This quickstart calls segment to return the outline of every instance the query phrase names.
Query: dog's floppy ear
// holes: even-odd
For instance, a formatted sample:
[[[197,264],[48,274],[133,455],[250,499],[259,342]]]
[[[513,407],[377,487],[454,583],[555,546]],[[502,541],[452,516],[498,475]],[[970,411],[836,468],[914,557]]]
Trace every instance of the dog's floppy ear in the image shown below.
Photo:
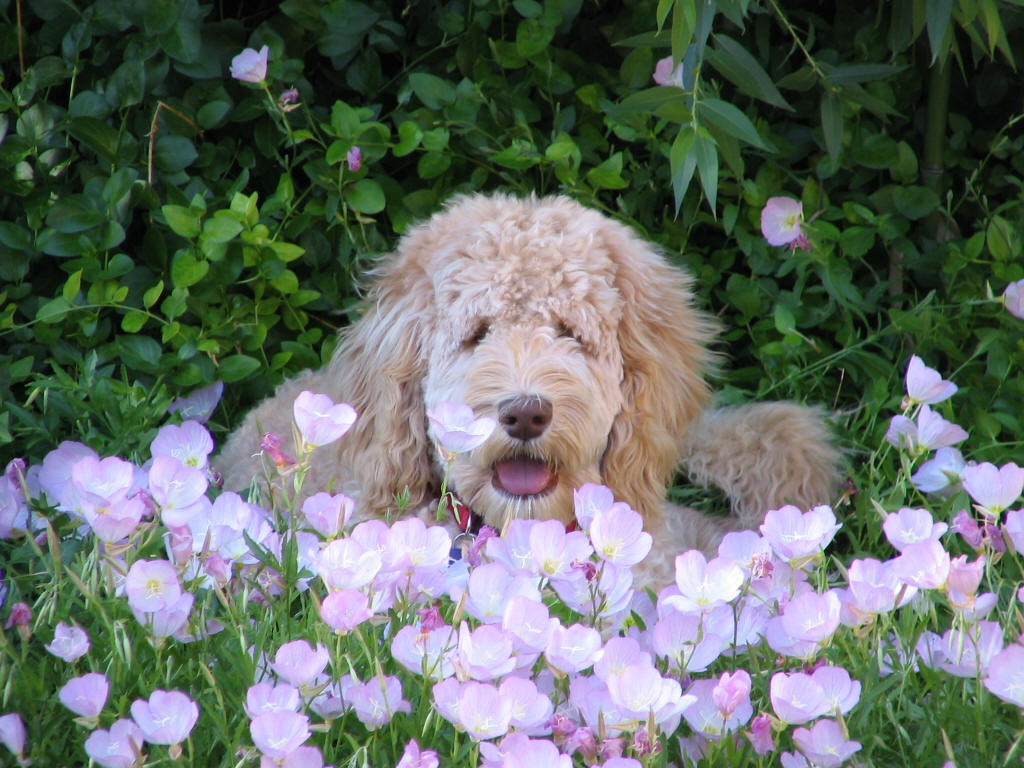
[[[694,308],[689,275],[669,265],[655,249],[622,226],[612,222],[601,231],[605,245],[618,265],[615,283],[624,307],[617,331],[623,366],[623,407],[614,422],[602,466],[603,480],[619,498],[629,503],[644,516],[648,528],[656,527],[661,512],[665,489],[680,460],[682,441],[688,424],[699,415],[710,394],[704,375],[714,356],[707,348],[718,330],[714,318]]]
[[[375,272],[366,296],[366,314],[341,332],[339,345],[327,369],[332,389],[357,410],[359,418],[340,444],[349,478],[358,489],[360,510],[377,516],[394,510],[394,495],[408,488],[410,509],[421,502],[431,487],[430,448],[422,389],[428,351],[424,349],[423,332],[432,323],[432,288],[421,266],[401,253],[401,245],[397,257]]]

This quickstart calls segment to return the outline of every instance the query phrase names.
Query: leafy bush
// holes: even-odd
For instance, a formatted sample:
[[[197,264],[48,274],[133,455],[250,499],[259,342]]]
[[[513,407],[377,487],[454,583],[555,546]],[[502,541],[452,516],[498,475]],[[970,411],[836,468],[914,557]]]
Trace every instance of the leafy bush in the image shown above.
[[[959,383],[956,404],[937,408],[969,430],[976,461],[1024,463],[1023,326],[998,300],[1005,288],[1024,279],[1024,214],[1015,52],[1021,50],[1021,10],[1005,2],[837,4],[676,0],[609,5],[563,0],[482,3],[286,2],[233,10],[194,2],[13,0],[0,9],[0,459],[38,463],[63,439],[142,463],[173,399],[217,380],[228,385],[210,428],[218,438],[280,380],[330,357],[336,332],[358,308],[357,276],[409,226],[458,192],[504,188],[523,194],[564,192],[631,224],[693,272],[710,309],[724,320],[727,364],[718,376],[723,402],[782,397],[827,404],[850,451],[851,477],[841,514],[837,566],[853,557],[887,556],[878,513],[924,503],[908,479],[913,462],[878,448],[901,401],[906,363],[912,352]],[[939,758],[959,704],[984,695],[970,680],[947,697],[927,673],[898,699],[878,687],[859,724],[898,745],[865,760]],[[762,237],[760,216],[769,199],[782,196],[802,202],[807,248],[772,247]],[[37,678],[20,675],[30,644],[13,655],[0,689],[29,684],[28,701],[50,697],[63,671],[45,665]],[[270,52],[262,85],[230,77],[229,63],[243,48]],[[961,730],[949,749],[965,765],[1017,748],[1009,737],[986,741],[980,758]],[[49,606],[67,584],[53,562],[54,587],[23,586],[30,603]],[[1011,575],[991,572],[989,589],[1002,592],[1001,617],[1011,620]],[[26,569],[39,556],[26,541],[0,547]],[[88,554],[70,540],[61,555],[86,579]],[[990,700],[980,711],[1009,735],[1014,718]],[[893,629],[911,644],[923,627],[915,613]],[[935,510],[948,520],[966,501],[961,492]],[[672,492],[689,503],[708,504],[701,492],[682,486]],[[915,707],[926,693],[944,703],[926,712]],[[59,616],[36,610],[37,629]],[[295,627],[281,617],[281,642]]]

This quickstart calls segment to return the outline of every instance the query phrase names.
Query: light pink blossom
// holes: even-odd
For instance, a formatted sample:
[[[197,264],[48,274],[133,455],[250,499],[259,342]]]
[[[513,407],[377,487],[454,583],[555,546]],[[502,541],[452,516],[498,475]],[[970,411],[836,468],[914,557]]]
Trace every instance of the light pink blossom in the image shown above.
[[[439,764],[439,760],[436,751],[432,750],[422,750],[415,739],[411,739],[404,748],[402,757],[394,768],[438,768]]]
[[[684,63],[681,61],[673,67],[673,58],[670,54],[670,56],[660,59],[656,64],[653,75],[653,79],[657,85],[664,86],[672,86],[680,88],[684,88]]]
[[[803,207],[802,202],[783,196],[777,196],[768,199],[761,213],[761,232],[771,246],[781,246],[793,243],[802,235]]]
[[[993,656],[989,663],[986,675],[983,682],[988,690],[1001,699],[1019,708],[1024,710],[1024,646],[1017,644],[1011,644]]]
[[[796,728],[793,733],[793,741],[807,759],[818,768],[840,768],[853,754],[862,748],[859,742],[848,740],[837,722],[829,719],[821,719],[810,728]]]
[[[169,561],[161,559],[138,560],[133,563],[127,574],[124,585],[127,598],[132,609],[144,613],[155,613],[175,605],[181,597],[182,591],[177,571]]]
[[[44,646],[49,652],[67,662],[71,662],[83,656],[89,651],[90,641],[88,634],[80,627],[76,625],[70,625],[62,621],[55,627],[53,641]]]
[[[178,744],[187,738],[199,717],[199,706],[182,691],[167,691],[158,689],[152,692],[148,700],[136,699],[131,706],[132,717],[142,732],[146,741],[152,744],[167,745]]]
[[[131,719],[123,718],[114,722],[109,730],[99,729],[93,731],[84,743],[85,753],[96,763],[104,768],[133,768],[141,763],[144,736],[137,724]]]
[[[310,737],[309,720],[306,715],[287,709],[259,713],[250,723],[250,734],[256,747],[265,755],[275,760],[282,760],[299,748]]]
[[[326,647],[322,643],[318,643],[315,650],[306,639],[298,639],[281,645],[276,652],[270,667],[279,677],[295,687],[300,688],[313,684],[318,676],[324,671],[329,661],[329,654]]]
[[[717,557],[708,562],[699,550],[691,550],[676,557],[675,562],[676,585],[680,594],[665,598],[664,603],[685,613],[703,612],[731,601],[737,597],[745,579],[743,571],[732,561]]]
[[[921,491],[925,493],[932,493],[945,491],[954,485],[962,482],[963,471],[966,465],[964,458],[958,449],[948,446],[937,450],[933,457],[920,465],[910,479],[913,484]]]
[[[322,536],[329,539],[338,536],[351,518],[354,512],[355,504],[354,500],[342,494],[333,495],[323,492],[319,492],[307,498],[303,503],[301,510],[310,526]]]
[[[370,609],[368,596],[357,590],[344,589],[330,592],[321,603],[320,612],[321,617],[335,632],[342,634],[350,631],[373,615]]]
[[[905,376],[906,389],[908,399],[915,404],[934,404],[944,401],[956,393],[958,387],[952,382],[942,379],[941,374],[925,365],[919,356],[913,355],[910,360]]]
[[[1001,297],[1005,307],[1011,314],[1020,319],[1024,319],[1024,279],[1023,279],[1007,285]]]
[[[948,529],[948,524],[940,522],[935,524],[930,513],[924,509],[901,508],[898,512],[888,514],[882,526],[888,540],[897,550],[902,551],[907,545],[920,542],[929,539],[939,539]]]
[[[246,48],[232,59],[230,70],[231,77],[241,81],[260,84],[266,80],[269,51],[269,47],[265,45],[258,52],[251,48]]]
[[[489,417],[481,417],[477,418],[469,406],[461,403],[441,402],[426,411],[432,434],[445,450],[453,454],[469,452],[483,444],[497,427],[497,421]]]
[[[373,677],[365,683],[353,685],[347,692],[347,698],[360,722],[370,730],[376,730],[387,724],[396,713],[410,713],[411,704],[403,698],[400,680],[395,676]]]
[[[19,759],[23,758],[27,735],[25,725],[19,713],[8,713],[0,716],[0,741]]]
[[[109,691],[109,681],[103,673],[88,673],[70,680],[58,691],[59,699],[64,706],[84,718],[97,718],[105,705]]]
[[[296,397],[293,407],[293,413],[296,425],[303,440],[308,446],[319,447],[335,441],[345,434],[355,422],[357,416],[355,411],[350,405],[343,403],[336,404],[326,395],[303,391]]]
[[[219,380],[209,385],[194,391],[186,396],[177,398],[168,408],[168,413],[179,413],[183,419],[196,421],[200,423],[205,423],[213,413],[223,393],[224,383]]]
[[[984,463],[965,467],[963,471],[963,486],[981,513],[993,519],[998,518],[1002,512],[1014,504],[1024,490],[1024,469],[1011,462],[999,467],[985,461]]]
[[[825,505],[817,506],[804,513],[794,506],[786,505],[778,509],[768,511],[759,529],[778,557],[797,568],[823,551],[840,527],[831,508]]]

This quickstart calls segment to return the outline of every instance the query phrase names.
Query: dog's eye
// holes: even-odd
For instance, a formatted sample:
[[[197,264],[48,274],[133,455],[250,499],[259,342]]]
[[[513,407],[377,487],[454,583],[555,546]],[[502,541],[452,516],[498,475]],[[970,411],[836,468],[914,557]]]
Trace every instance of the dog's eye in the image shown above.
[[[490,331],[490,325],[486,322],[481,322],[474,330],[472,334],[463,341],[462,346],[467,349],[474,348],[481,343]]]

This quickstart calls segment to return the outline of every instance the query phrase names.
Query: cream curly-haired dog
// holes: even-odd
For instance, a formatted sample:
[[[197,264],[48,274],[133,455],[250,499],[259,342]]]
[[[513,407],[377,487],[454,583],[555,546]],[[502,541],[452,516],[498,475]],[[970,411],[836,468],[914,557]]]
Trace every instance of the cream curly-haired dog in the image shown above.
[[[449,485],[463,502],[496,529],[512,516],[572,521],[573,490],[586,483],[602,483],[641,514],[656,543],[645,564],[644,582],[655,585],[672,581],[674,555],[691,547],[711,552],[726,530],[757,526],[766,510],[789,502],[803,508],[830,501],[837,482],[837,455],[819,413],[788,402],[706,410],[710,392],[704,374],[714,355],[707,349],[717,333],[715,320],[694,307],[690,278],[624,225],[564,197],[520,199],[500,194],[461,197],[404,236],[395,253],[372,277],[364,316],[342,332],[339,347],[327,367],[284,383],[272,397],[253,411],[229,440],[218,461],[227,489],[243,489],[262,471],[257,449],[262,431],[291,436],[291,402],[304,389],[352,404],[360,418],[340,441],[317,451],[303,493],[329,489],[355,497],[361,516],[384,516],[395,509],[395,495],[408,488],[410,513],[436,508],[444,467],[431,435],[425,410],[445,401],[462,402],[501,424],[483,446],[454,459]],[[695,483],[723,488],[733,507],[731,517],[713,517],[666,501],[666,486],[680,466]]]

